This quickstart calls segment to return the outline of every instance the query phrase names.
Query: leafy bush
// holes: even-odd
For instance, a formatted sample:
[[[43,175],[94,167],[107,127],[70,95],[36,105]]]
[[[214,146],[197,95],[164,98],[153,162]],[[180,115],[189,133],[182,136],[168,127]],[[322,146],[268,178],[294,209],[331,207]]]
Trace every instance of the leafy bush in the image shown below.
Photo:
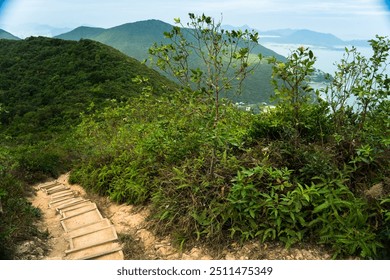
[[[11,154],[6,149],[0,148],[0,198],[3,210],[3,213],[0,213],[0,259],[13,259],[15,252],[15,247],[17,243],[33,236],[42,234],[36,228],[35,223],[41,216],[40,210],[32,206],[30,202],[26,198],[29,192],[25,182],[16,177],[15,167],[17,166],[17,163]]]

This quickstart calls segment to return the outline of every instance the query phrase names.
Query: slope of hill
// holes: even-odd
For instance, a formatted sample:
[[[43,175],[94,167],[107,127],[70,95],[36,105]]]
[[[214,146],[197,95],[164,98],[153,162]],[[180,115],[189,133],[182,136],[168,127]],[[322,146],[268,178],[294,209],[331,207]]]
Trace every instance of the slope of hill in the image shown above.
[[[0,29],[0,39],[15,40],[19,40],[21,39],[17,37],[6,31],[2,29]]]
[[[162,92],[165,85],[174,85],[170,81],[138,61],[123,54],[113,48],[91,40],[82,40],[78,42],[40,37],[32,37],[25,40],[14,41],[1,39],[0,44],[0,101],[2,107],[0,114],[0,122],[10,135],[34,133],[38,131],[46,131],[49,127],[57,129],[65,129],[67,125],[74,123],[79,117],[80,113],[85,111],[93,102],[98,107],[111,99],[124,100],[141,92],[142,85],[132,83],[132,78],[140,75],[148,77],[151,84],[158,92]]]
[[[63,34],[56,37],[61,39],[78,40],[85,38],[95,40],[113,47],[121,51],[126,54],[139,60],[144,60],[149,57],[148,50],[154,43],[168,43],[164,37],[163,33],[171,30],[173,25],[157,20],[147,20],[133,23],[129,23],[107,29],[80,27],[68,33]],[[241,96],[236,96],[230,95],[229,98],[235,101],[241,101],[249,103],[257,103],[269,101],[269,96],[274,92],[270,82],[271,72],[271,65],[262,64],[258,67],[253,75],[249,76],[245,85]],[[257,54],[260,53],[264,56],[274,56],[281,60],[286,58],[260,45],[259,45],[252,51]]]

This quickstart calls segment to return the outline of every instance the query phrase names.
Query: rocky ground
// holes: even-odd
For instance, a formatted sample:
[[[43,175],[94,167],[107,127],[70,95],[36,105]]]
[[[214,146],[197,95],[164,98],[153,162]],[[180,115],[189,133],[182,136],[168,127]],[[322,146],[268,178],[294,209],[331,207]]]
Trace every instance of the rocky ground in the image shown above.
[[[321,246],[311,245],[304,245],[295,247],[288,250],[281,245],[275,244],[261,244],[257,242],[248,242],[244,244],[232,243],[217,249],[198,246],[182,250],[175,246],[170,238],[157,236],[150,230],[150,223],[147,219],[149,212],[147,207],[140,208],[130,205],[113,203],[106,198],[86,193],[82,187],[77,185],[69,186],[81,196],[87,197],[96,203],[103,216],[108,218],[115,227],[122,245],[125,259],[152,260],[208,260],[215,259],[238,260],[258,259],[281,260],[323,260],[332,258],[330,253]],[[43,217],[38,226],[43,233],[41,238],[36,237],[31,240],[19,244],[17,251],[17,259],[32,260],[43,260],[61,259],[65,258],[64,251],[68,249],[68,242],[59,221],[60,217],[56,214],[54,210],[48,207],[49,197],[41,191],[37,191],[31,201],[33,205],[41,209]],[[57,180],[64,184],[68,185],[68,174],[60,176]]]

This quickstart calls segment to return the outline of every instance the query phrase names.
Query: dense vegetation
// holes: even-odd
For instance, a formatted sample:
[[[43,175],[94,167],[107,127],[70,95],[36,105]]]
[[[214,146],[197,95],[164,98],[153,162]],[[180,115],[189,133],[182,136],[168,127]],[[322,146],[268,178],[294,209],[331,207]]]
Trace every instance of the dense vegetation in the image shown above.
[[[122,54],[118,51],[96,42],[82,39],[79,43],[54,39],[32,37],[22,41],[12,41],[4,40],[0,41],[0,66],[2,70],[0,74],[0,103],[2,107],[0,114],[1,123],[7,128],[6,134],[13,136],[35,137],[38,132],[48,133],[49,129],[57,131],[67,129],[69,125],[77,123],[80,113],[86,110],[93,102],[96,107],[100,107],[111,99],[124,100],[138,94],[139,86],[130,80],[140,75],[151,77],[156,88],[162,92],[164,85],[169,86],[170,84],[154,71],[142,65],[137,61]]]
[[[19,103],[12,101],[2,83],[2,144],[0,154],[0,194],[5,212],[0,224],[0,251],[3,257],[12,256],[10,244],[35,231],[30,222],[40,215],[24,198],[25,183],[41,179],[47,174],[55,176],[66,159],[71,159],[71,181],[81,183],[85,188],[117,201],[139,205],[150,205],[157,233],[171,235],[180,247],[199,241],[211,244],[225,244],[231,240],[269,242],[283,242],[287,247],[302,243],[323,244],[333,251],[335,259],[356,256],[362,258],[389,258],[390,252],[390,125],[389,78],[384,70],[389,62],[389,38],[378,37],[370,41],[374,56],[366,58],[353,49],[347,51],[329,85],[320,95],[307,85],[315,65],[316,55],[310,50],[302,47],[292,52],[286,61],[268,58],[273,80],[275,109],[266,107],[258,114],[238,110],[230,101],[217,97],[220,74],[202,77],[200,70],[183,68],[177,74],[187,71],[191,86],[175,87],[154,72],[136,64],[119,72],[97,60],[94,52],[115,53],[119,58],[110,57],[109,61],[130,62],[111,49],[90,41],[70,42],[40,38],[25,40],[25,44],[41,41],[41,49],[56,52],[46,44],[70,45],[63,50],[70,61],[52,68],[65,68],[85,57],[78,65],[88,65],[85,70],[63,80],[70,79],[68,86],[76,79],[85,85],[84,89],[76,88],[71,98],[79,98],[84,106],[61,110],[69,113],[53,123],[43,118],[44,129],[26,127],[30,119],[26,114],[35,114],[40,110],[15,110]],[[218,36],[218,24],[208,17],[192,15],[192,20],[200,24],[198,31],[218,49],[228,48],[224,41],[237,35]],[[113,79],[92,79],[89,65],[94,61],[106,72],[116,73],[117,83],[109,83]],[[38,90],[13,92],[27,108],[26,99],[37,96],[43,91],[50,95],[50,90],[40,86]],[[249,52],[240,44],[231,54],[234,59],[248,63],[240,66],[250,67]],[[220,67],[227,60],[214,54],[215,47],[201,53],[210,58],[210,67]],[[44,141],[44,132],[62,132],[50,142]],[[67,51],[77,46],[84,50],[82,55],[71,56]],[[37,68],[23,78],[33,78],[42,71]],[[10,58],[3,56],[2,60],[11,59],[29,52],[24,49]],[[67,89],[66,83],[58,82],[50,85]],[[18,127],[24,127],[32,136],[26,137]],[[84,112],[79,120],[74,120],[77,111]],[[102,89],[96,94],[92,93],[98,84]],[[256,39],[255,34],[246,33],[247,38]],[[50,104],[36,102],[43,105],[42,111]],[[80,68],[72,67],[69,75]],[[83,100],[83,92],[91,93]],[[130,84],[118,82],[125,78]],[[167,64],[175,57],[168,56]],[[102,95],[104,100],[93,100]],[[11,85],[12,79],[3,79]],[[15,79],[21,75],[14,71]],[[28,85],[40,84],[37,80]],[[4,69],[13,69],[11,64]],[[132,97],[127,99],[127,90]],[[229,87],[239,86],[233,83]]]
[[[216,109],[204,89],[190,91],[184,89],[168,96],[151,99],[145,95],[126,105],[117,104],[83,120],[75,135],[81,140],[79,148],[85,157],[72,171],[71,180],[116,201],[137,204],[150,204],[157,232],[172,235],[180,246],[196,240],[220,245],[229,238],[241,240],[280,241],[288,247],[301,242],[323,244],[333,251],[335,259],[353,256],[364,258],[388,258],[390,250],[389,143],[389,79],[384,71],[389,61],[389,42],[387,38],[379,37],[370,41],[374,54],[369,58],[362,57],[355,49],[348,50],[329,86],[322,93],[326,100],[312,97],[320,95],[308,86],[309,75],[314,71],[315,57],[312,51],[303,47],[293,51],[284,63],[272,58],[276,108],[268,109],[257,115],[238,110],[226,100],[221,102],[219,120],[215,123]],[[356,105],[349,105],[351,100],[355,100]],[[204,16],[201,20],[211,24]]]
[[[175,85],[154,71],[114,49],[94,41],[84,40],[77,42],[55,39],[31,37],[25,40],[16,41],[0,40],[0,196],[3,213],[0,220],[0,258],[13,258],[15,245],[32,235],[41,235],[32,224],[40,215],[39,210],[34,208],[25,198],[33,192],[27,185],[49,177],[56,177],[62,172],[70,169],[73,160],[77,160],[78,156],[71,138],[73,127],[80,122],[82,114],[88,115],[98,109],[100,110],[112,102],[125,102],[142,91],[143,85],[133,82],[138,80],[140,75],[148,78],[158,94],[162,94],[166,89]]]

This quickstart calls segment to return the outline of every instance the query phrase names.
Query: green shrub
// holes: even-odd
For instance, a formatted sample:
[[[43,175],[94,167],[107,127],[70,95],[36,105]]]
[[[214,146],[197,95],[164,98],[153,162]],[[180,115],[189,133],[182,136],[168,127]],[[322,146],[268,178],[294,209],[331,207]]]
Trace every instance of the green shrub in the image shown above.
[[[325,180],[321,183],[317,184],[319,188],[320,199],[315,200],[313,203],[312,219],[308,225],[319,238],[320,243],[331,245],[334,251],[334,258],[338,255],[346,256],[351,255],[359,255],[363,258],[372,258],[377,256],[378,250],[382,245],[377,239],[377,237],[369,222],[370,214],[369,208],[367,202],[355,196],[345,184],[344,180],[337,179]]]
[[[10,169],[4,169],[0,171],[0,197],[4,212],[1,214],[0,225],[0,259],[13,259],[17,243],[40,234],[34,223],[41,217],[41,213],[40,209],[33,207],[30,202],[26,198],[27,188],[24,182],[12,175]]]
[[[224,221],[228,226],[232,236],[237,235],[244,240],[258,237],[263,242],[267,240],[280,240],[288,247],[297,242],[305,240],[315,240],[320,243],[331,246],[335,257],[343,257],[351,255],[358,255],[363,258],[374,258],[378,256],[378,251],[383,247],[369,221],[372,215],[367,202],[355,197],[341,179],[327,180],[318,178],[322,183],[313,183],[309,186],[291,183],[291,171],[287,169],[277,169],[270,167],[258,166],[252,169],[245,169],[238,173],[227,199],[224,209],[227,213],[228,220]]]

